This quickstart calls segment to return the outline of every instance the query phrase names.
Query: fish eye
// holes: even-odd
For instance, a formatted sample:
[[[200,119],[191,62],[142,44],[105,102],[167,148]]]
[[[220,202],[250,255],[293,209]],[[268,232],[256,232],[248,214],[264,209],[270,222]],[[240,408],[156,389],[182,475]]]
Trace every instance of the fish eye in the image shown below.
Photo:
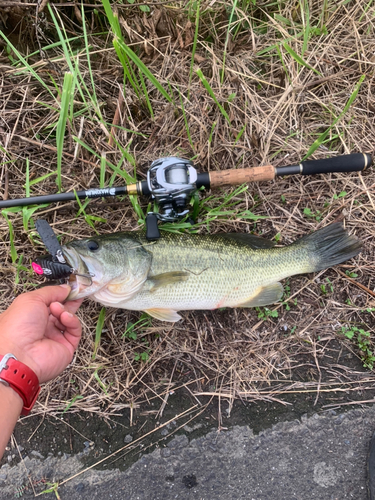
[[[87,248],[91,251],[95,251],[99,248],[99,244],[94,240],[89,240],[87,244]]]

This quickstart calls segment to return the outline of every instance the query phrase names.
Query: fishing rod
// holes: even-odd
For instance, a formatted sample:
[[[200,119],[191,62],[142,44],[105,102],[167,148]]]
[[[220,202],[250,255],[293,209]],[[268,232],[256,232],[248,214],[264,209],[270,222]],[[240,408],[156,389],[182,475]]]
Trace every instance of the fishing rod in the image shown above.
[[[159,209],[158,213],[150,212],[146,218],[146,238],[152,241],[161,237],[156,221],[173,222],[188,214],[188,202],[195,191],[203,187],[207,190],[218,187],[273,180],[277,177],[288,175],[311,175],[331,173],[342,173],[366,170],[372,163],[371,155],[363,152],[326,159],[303,161],[297,165],[290,165],[277,167],[270,165],[249,168],[225,170],[203,173],[198,173],[192,162],[188,160],[175,157],[161,158],[153,162],[147,173],[147,180],[119,187],[99,188],[38,196],[0,201],[0,209],[18,206],[26,206],[38,204],[53,203],[82,199],[129,195],[143,195],[152,197]]]

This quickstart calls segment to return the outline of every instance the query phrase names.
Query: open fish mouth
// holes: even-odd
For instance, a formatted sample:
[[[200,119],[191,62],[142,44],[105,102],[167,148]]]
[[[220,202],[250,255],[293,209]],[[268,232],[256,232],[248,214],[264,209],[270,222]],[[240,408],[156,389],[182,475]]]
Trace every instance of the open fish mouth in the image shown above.
[[[64,257],[69,266],[74,270],[67,281],[71,288],[71,291],[68,297],[68,300],[72,300],[84,296],[84,291],[88,288],[93,284],[92,278],[95,276],[90,272],[85,262],[75,250],[71,248],[63,247],[63,251]]]

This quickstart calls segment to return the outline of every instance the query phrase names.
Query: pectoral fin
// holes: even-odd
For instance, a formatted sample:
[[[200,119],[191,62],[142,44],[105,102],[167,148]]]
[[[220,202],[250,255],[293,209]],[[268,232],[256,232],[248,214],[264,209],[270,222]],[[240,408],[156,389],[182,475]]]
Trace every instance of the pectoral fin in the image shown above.
[[[189,278],[189,273],[181,271],[174,271],[172,272],[168,272],[153,276],[148,278],[147,283],[151,284],[150,285],[150,292],[153,292],[159,288],[167,285],[180,282],[185,281]]]
[[[149,314],[151,316],[162,321],[175,322],[179,321],[182,317],[174,310],[170,309],[156,308],[151,308],[153,309],[148,309],[144,311]]]
[[[238,307],[259,307],[269,305],[279,301],[282,295],[284,290],[282,285],[278,282],[273,284],[260,287],[256,290],[255,294],[244,302],[238,305]]]

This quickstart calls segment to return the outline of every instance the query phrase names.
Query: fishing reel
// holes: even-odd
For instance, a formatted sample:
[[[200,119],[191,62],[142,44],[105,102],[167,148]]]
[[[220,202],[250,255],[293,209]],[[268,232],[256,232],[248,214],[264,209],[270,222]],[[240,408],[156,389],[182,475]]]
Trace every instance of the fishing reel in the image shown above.
[[[165,222],[173,222],[183,217],[189,213],[188,204],[191,197],[197,188],[197,182],[198,174],[192,163],[188,160],[175,157],[168,157],[156,160],[152,163],[147,175],[147,186],[152,198],[159,207],[159,212],[149,212],[146,218],[146,238],[152,241],[160,238],[160,233],[157,224],[157,220]]]

